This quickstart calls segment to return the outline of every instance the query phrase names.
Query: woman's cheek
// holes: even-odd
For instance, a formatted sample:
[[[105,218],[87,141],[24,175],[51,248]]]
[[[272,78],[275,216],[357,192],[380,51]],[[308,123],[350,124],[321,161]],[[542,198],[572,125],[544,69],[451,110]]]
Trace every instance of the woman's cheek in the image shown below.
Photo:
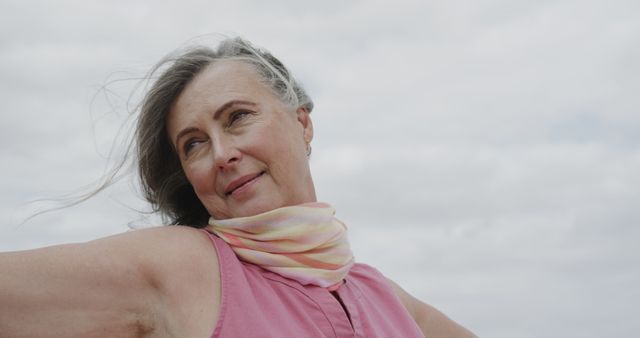
[[[199,162],[195,162],[188,165],[185,169],[187,178],[193,187],[195,191],[199,194],[210,193],[214,191],[215,183],[215,179],[210,167],[206,166]]]

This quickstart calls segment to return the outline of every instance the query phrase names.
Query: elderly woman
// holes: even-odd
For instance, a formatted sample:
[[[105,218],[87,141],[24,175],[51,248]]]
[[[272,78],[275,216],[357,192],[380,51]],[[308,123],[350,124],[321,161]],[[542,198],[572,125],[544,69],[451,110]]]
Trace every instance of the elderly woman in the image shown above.
[[[308,161],[313,137],[312,102],[279,60],[241,39],[227,39],[215,50],[199,47],[163,61],[154,71],[161,74],[143,100],[137,131],[139,170],[147,199],[161,213],[177,225],[130,232],[82,244],[72,244],[0,255],[0,337],[421,337],[470,337],[474,335],[431,307],[414,298],[370,266],[355,263],[345,233],[347,227],[336,218],[330,205],[317,202]]]

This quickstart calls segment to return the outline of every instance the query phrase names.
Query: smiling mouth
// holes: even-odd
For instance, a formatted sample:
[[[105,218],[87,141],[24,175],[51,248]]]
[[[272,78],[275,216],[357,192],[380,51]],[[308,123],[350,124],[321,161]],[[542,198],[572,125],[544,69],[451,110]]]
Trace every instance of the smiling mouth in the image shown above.
[[[264,174],[265,174],[265,170],[255,175],[247,175],[239,178],[231,182],[228,186],[225,192],[225,197],[227,197],[233,194],[237,190],[242,188],[248,184],[252,182],[253,182]]]

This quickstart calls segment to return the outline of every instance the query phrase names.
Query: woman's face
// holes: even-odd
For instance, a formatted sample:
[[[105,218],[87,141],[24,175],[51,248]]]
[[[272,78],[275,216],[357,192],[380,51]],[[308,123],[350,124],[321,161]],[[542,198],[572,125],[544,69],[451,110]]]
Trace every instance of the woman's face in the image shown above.
[[[313,137],[313,127],[308,112],[301,108],[295,109],[282,102],[262,81],[252,66],[239,61],[223,60],[208,66],[185,88],[172,107],[167,119],[167,132],[177,151],[185,174],[200,200],[215,219],[222,219],[254,215],[284,206],[317,201],[307,158],[307,145]]]

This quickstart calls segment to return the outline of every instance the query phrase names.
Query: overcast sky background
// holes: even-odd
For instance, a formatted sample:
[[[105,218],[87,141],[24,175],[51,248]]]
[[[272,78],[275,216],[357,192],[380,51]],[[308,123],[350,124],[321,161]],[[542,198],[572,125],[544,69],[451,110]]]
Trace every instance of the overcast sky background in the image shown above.
[[[127,178],[87,203],[22,222],[43,204],[27,204],[34,199],[59,196],[85,186],[102,175],[112,141],[127,115],[127,97],[147,70],[165,54],[199,36],[215,33],[243,36],[278,55],[302,81],[315,101],[312,167],[320,200],[334,204],[338,216],[350,225],[350,237],[358,260],[372,264],[414,294],[484,337],[628,337],[637,335],[640,287],[640,2],[632,0],[440,1],[36,1],[0,0],[0,252],[73,241],[84,241],[157,222],[156,218],[140,219],[145,206]]]

